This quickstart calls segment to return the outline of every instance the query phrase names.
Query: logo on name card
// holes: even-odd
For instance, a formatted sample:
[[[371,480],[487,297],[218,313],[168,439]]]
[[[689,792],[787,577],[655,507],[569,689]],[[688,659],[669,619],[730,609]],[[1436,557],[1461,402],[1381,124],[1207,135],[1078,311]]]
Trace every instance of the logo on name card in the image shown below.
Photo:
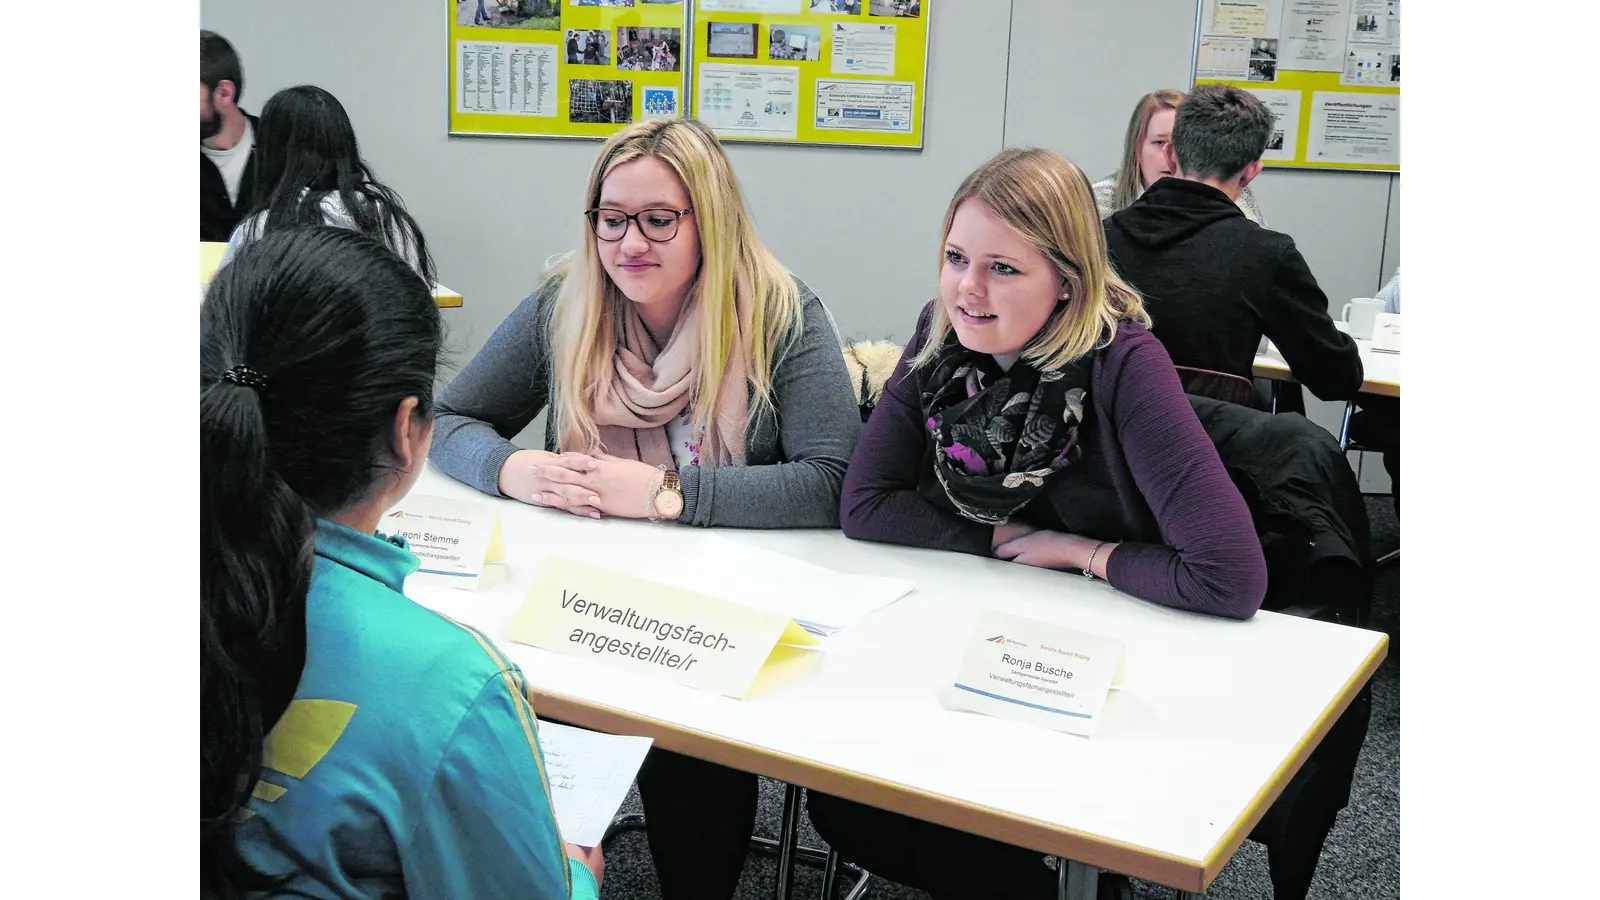
[[[1028,645],[1012,638],[1008,638],[1003,635],[999,635],[985,639],[986,641],[1005,646],[1027,647]]]

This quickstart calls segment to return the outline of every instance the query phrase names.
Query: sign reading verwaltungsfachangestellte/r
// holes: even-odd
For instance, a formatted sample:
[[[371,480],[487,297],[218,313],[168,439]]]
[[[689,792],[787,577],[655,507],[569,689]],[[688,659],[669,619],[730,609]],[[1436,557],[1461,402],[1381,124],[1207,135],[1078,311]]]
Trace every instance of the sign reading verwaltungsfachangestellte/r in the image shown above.
[[[509,633],[511,640],[571,656],[586,658],[736,698],[743,696],[779,647],[816,648],[820,642],[787,617],[564,558],[552,557],[544,565],[514,618]]]

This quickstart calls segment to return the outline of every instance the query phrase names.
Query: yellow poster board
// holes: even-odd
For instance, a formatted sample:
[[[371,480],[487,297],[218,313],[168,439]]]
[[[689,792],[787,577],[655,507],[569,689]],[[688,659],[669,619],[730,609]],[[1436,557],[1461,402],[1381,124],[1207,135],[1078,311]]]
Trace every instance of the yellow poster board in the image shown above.
[[[685,93],[688,12],[686,0],[444,0],[449,6],[449,134],[601,139],[644,117],[681,115]]]
[[[918,149],[923,146],[931,0],[694,0],[692,27],[693,68],[689,111],[710,126],[722,140]]]
[[[1256,93],[1276,116],[1276,128],[1262,160],[1269,167],[1399,172],[1400,160],[1400,0],[1199,0],[1192,83],[1225,83]]]

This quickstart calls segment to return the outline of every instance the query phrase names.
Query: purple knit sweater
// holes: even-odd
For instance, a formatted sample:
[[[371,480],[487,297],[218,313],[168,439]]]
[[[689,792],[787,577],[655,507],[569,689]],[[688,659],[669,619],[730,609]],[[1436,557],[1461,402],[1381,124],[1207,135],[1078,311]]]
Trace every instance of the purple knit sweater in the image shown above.
[[[1141,325],[1123,322],[1111,344],[1095,353],[1090,384],[1091,410],[1079,432],[1084,455],[1069,468],[1049,478],[1045,492],[1020,517],[1043,502],[1051,503],[1051,518],[1074,524],[1085,537],[1122,542],[1108,558],[1107,579],[1119,590],[1160,604],[1240,619],[1252,617],[1266,596],[1266,564],[1248,510],[1186,398],[1165,347]],[[852,538],[990,555],[993,528],[962,517],[924,497],[933,484],[931,444],[923,423],[918,374],[908,372],[908,364],[925,343],[932,303],[923,310],[915,333],[862,434],[844,479],[841,507],[842,530]]]

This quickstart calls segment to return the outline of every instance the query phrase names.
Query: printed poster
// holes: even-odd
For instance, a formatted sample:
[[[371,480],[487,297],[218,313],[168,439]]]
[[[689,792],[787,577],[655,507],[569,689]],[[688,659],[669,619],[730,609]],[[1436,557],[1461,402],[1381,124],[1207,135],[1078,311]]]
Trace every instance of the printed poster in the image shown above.
[[[698,67],[695,114],[718,134],[733,137],[769,137],[795,139],[798,133],[797,102],[800,70],[791,66],[745,66],[705,63]]]
[[[1282,53],[1278,62],[1285,70],[1335,72],[1343,70],[1342,58],[1346,37],[1346,12],[1349,0],[1287,0],[1282,39]]]
[[[839,74],[889,76],[895,73],[896,25],[864,24],[835,22],[832,30],[831,73]]]
[[[835,81],[818,79],[816,89],[816,112],[815,127],[821,129],[901,132],[912,132],[915,94],[915,84],[908,82],[854,81]]]
[[[482,113],[555,117],[558,111],[556,100],[557,48],[554,44],[490,43],[474,41],[457,41],[457,71],[455,104],[457,113]]]
[[[1306,157],[1307,161],[1363,164],[1400,165],[1400,96],[1388,94],[1336,92],[1314,92]]]
[[[1260,99],[1274,115],[1274,126],[1262,159],[1269,162],[1294,162],[1298,148],[1299,113],[1302,93],[1298,91],[1249,88],[1250,92]]]

